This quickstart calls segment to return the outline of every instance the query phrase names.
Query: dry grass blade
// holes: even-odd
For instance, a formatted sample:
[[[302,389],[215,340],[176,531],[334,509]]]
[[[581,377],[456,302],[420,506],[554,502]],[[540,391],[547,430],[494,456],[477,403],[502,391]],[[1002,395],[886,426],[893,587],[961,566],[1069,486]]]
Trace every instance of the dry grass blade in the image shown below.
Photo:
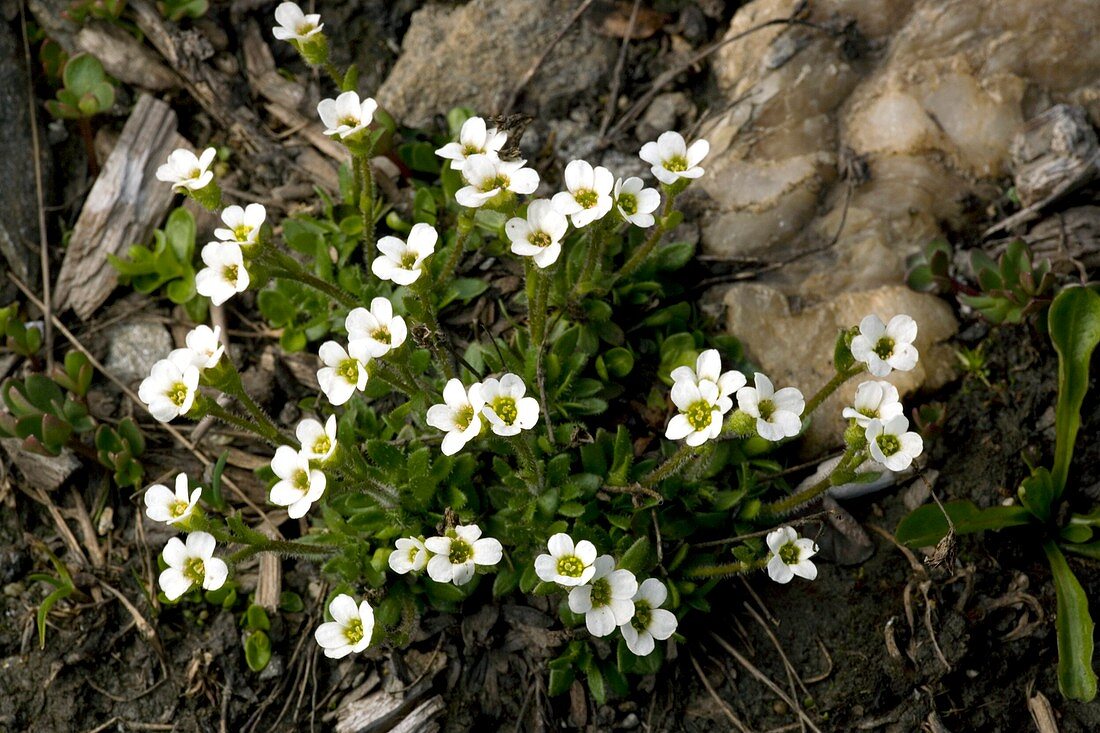
[[[733,712],[728,705],[717,693],[707,678],[700,665],[693,654],[690,657],[691,662],[700,680],[712,698],[734,726],[743,733],[751,733],[751,731]]]

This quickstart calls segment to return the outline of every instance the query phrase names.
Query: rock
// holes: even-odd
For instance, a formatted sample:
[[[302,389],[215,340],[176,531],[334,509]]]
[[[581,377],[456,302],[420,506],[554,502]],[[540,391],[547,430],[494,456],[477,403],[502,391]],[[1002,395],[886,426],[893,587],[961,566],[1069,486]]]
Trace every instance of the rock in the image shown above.
[[[0,190],[0,253],[11,272],[34,288],[39,277],[38,226],[35,187],[34,157],[28,99],[28,77],[24,62],[22,43],[17,25],[0,16],[0,109],[4,110],[4,133],[0,138],[0,180],[5,181]],[[0,284],[0,302],[7,303],[16,292],[13,285],[5,279]],[[43,174],[48,173],[49,155],[40,156],[44,168]],[[48,190],[48,179],[43,185]]]
[[[159,323],[136,321],[128,323],[119,323],[109,328],[104,335],[109,345],[104,364],[108,371],[127,384],[138,382],[147,376],[156,361],[166,358],[174,346],[169,331]]]
[[[899,313],[908,314],[916,320],[919,330],[915,345],[921,355],[915,370],[907,372],[893,372],[885,379],[897,386],[903,398],[921,387],[935,390],[950,381],[955,373],[955,359],[952,348],[944,342],[957,332],[958,325],[948,304],[933,296],[915,292],[903,286],[886,286],[868,291],[841,293],[800,310],[798,300],[793,301],[777,289],[763,284],[751,283],[731,287],[726,296],[728,330],[742,340],[747,356],[771,378],[776,387],[793,386],[801,390],[808,399],[833,376],[832,356],[838,331],[857,324],[865,316],[873,313],[886,320]],[[808,455],[815,455],[841,444],[845,422],[841,416],[842,407],[851,403],[861,378],[857,377],[846,383],[819,407],[803,439],[803,450]]]
[[[1013,142],[1012,153],[1016,191],[1021,203],[1025,207],[1059,193],[1066,193],[1092,180],[1100,171],[1100,149],[1095,131],[1089,123],[1082,108],[1061,104],[1053,107],[1029,121]]]
[[[576,4],[566,0],[474,0],[454,9],[432,3],[414,13],[408,30],[402,42],[402,53],[376,95],[379,103],[404,124],[414,127],[427,127],[435,116],[457,105],[467,105],[486,115],[498,113],[520,78],[569,20]],[[581,19],[568,30],[524,89],[523,95],[544,119],[575,104],[577,95],[588,90],[603,91],[617,51],[615,40],[596,36]]]
[[[642,143],[654,140],[663,132],[670,130],[677,130],[686,128],[694,120],[696,109],[694,104],[688,95],[682,92],[671,92],[658,95],[654,98],[638,123],[636,130],[638,140]]]
[[[42,455],[28,451],[23,446],[23,441],[16,438],[0,438],[0,444],[23,477],[32,486],[47,491],[53,491],[60,487],[71,475],[81,467],[80,461],[72,450],[65,448],[56,456]]]
[[[825,0],[809,4],[808,20],[832,31],[780,25],[757,32],[718,50],[712,67],[718,88],[729,101],[701,131],[713,145],[700,186],[710,196],[712,209],[703,227],[703,250],[716,257],[780,259],[820,248],[829,252],[811,255],[778,273],[775,283],[791,295],[866,289],[901,281],[906,256],[965,222],[965,209],[973,202],[995,198],[1010,167],[1012,143],[1026,120],[1057,102],[1081,105],[1095,121],[1100,115],[1095,81],[1100,72],[1100,38],[1090,31],[1100,19],[1095,2],[1077,0],[1064,4],[1046,0]],[[730,24],[729,37],[767,20],[789,17],[799,0],[757,0],[740,7]]]

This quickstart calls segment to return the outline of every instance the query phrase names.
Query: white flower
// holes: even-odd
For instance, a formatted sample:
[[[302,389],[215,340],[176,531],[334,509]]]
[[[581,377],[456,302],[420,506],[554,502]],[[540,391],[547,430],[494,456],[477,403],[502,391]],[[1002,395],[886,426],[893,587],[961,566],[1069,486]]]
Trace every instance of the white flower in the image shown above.
[[[564,177],[567,190],[554,195],[552,202],[555,209],[560,213],[570,217],[574,226],[580,228],[604,217],[611,209],[613,205],[612,192],[615,182],[613,174],[606,168],[601,166],[594,167],[584,160],[573,160],[565,168]]]
[[[479,435],[482,427],[480,415],[485,402],[482,396],[482,384],[475,384],[466,389],[460,380],[453,378],[448,381],[443,391],[444,404],[436,404],[428,408],[426,416],[426,424],[446,432],[441,448],[444,455],[453,455],[463,448],[465,444]]]
[[[327,481],[324,473],[316,469],[311,469],[309,459],[304,452],[299,452],[288,446],[279,446],[271,462],[272,470],[280,480],[272,487],[269,498],[273,504],[286,507],[291,518],[296,519],[305,515],[310,508],[324,493]]]
[[[561,241],[568,228],[568,222],[565,216],[558,212],[548,200],[535,200],[528,205],[526,218],[514,217],[505,224],[506,233],[511,242],[511,252],[521,256],[531,256],[538,267],[545,268],[557,261],[562,250]]]
[[[273,28],[273,36],[279,40],[304,42],[322,30],[323,26],[319,14],[304,14],[300,7],[294,2],[283,2],[275,9],[275,19],[279,25]]]
[[[196,289],[199,294],[209,297],[214,305],[221,305],[234,295],[246,290],[250,282],[249,275],[243,261],[243,252],[236,242],[209,242],[202,250],[201,257],[207,267],[196,274],[195,279]]]
[[[334,99],[325,99],[318,102],[317,111],[326,128],[323,134],[346,139],[355,136],[369,127],[378,104],[373,98],[364,98],[361,102],[357,92],[349,91],[341,94]]]
[[[236,242],[242,245],[256,244],[262,226],[266,219],[266,209],[262,204],[253,203],[244,208],[236,205],[230,206],[224,209],[221,216],[225,228],[216,228],[214,234],[219,240]]]
[[[337,445],[337,423],[335,415],[330,415],[324,426],[317,420],[309,418],[300,421],[296,428],[296,436],[301,447],[301,453],[309,460],[324,462],[334,455]]]
[[[525,396],[525,385],[519,376],[507,372],[498,380],[494,378],[483,380],[481,387],[481,398],[485,401],[481,412],[489,422],[493,433],[502,436],[518,435],[522,430],[529,429],[535,425],[539,418],[539,406],[537,400]]]
[[[641,583],[633,599],[635,608],[633,617],[626,623],[621,625],[620,629],[629,650],[637,656],[646,656],[655,649],[655,640],[667,640],[676,630],[678,623],[676,616],[671,612],[661,608],[667,597],[667,589],[658,579],[650,578]]]
[[[705,170],[698,165],[709,154],[709,143],[701,138],[688,146],[682,136],[674,131],[667,131],[659,136],[657,142],[649,142],[643,145],[639,154],[642,159],[651,165],[651,172],[663,184],[673,184],[682,179],[695,179],[701,177]]]
[[[196,397],[200,374],[198,369],[192,362],[193,356],[185,350],[176,350],[166,359],[157,361],[152,368],[149,376],[141,384],[138,391],[139,397],[147,406],[154,418],[161,422],[168,422],[190,410]]]
[[[205,149],[198,158],[192,151],[185,149],[176,149],[169,155],[166,163],[157,168],[156,175],[158,180],[170,183],[176,188],[197,191],[203,189],[213,181],[214,173],[208,169],[216,156],[216,150],[211,147]]]
[[[896,315],[885,325],[877,316],[872,314],[865,317],[859,325],[860,333],[853,338],[851,344],[851,353],[856,360],[867,364],[868,372],[877,377],[887,376],[892,370],[907,371],[914,368],[918,360],[918,353],[913,343],[917,335],[918,328],[914,319],[907,315]]]
[[[359,307],[352,310],[345,319],[345,327],[348,333],[349,349],[360,351],[371,358],[378,358],[401,346],[407,338],[407,326],[402,317],[394,315],[392,304],[385,297],[377,297],[372,300],[369,310]]]
[[[212,329],[205,325],[199,325],[188,333],[185,338],[186,348],[176,349],[170,353],[169,358],[184,363],[191,363],[200,370],[211,368],[217,365],[220,360],[225,348],[220,339],[220,326],[216,326]]]
[[[329,603],[328,611],[334,621],[322,623],[315,631],[315,640],[323,648],[326,658],[339,659],[353,653],[361,652],[369,646],[373,633],[375,623],[373,610],[366,599],[357,605],[351,595],[339,594]]]
[[[459,525],[454,528],[454,535],[430,537],[423,544],[434,555],[427,561],[427,572],[432,580],[442,583],[452,582],[457,586],[463,585],[471,580],[475,573],[476,566],[494,566],[502,559],[502,546],[498,540],[490,538],[481,538],[482,530],[476,525]]]
[[[482,155],[495,156],[507,142],[507,133],[500,131],[496,128],[487,129],[484,119],[480,117],[471,117],[464,122],[460,130],[458,141],[449,143],[435,151],[438,156],[450,160],[450,169],[462,171],[467,159],[475,155]]]
[[[217,590],[223,585],[228,575],[228,567],[224,561],[212,556],[217,543],[213,536],[205,532],[193,532],[186,537],[186,544],[177,537],[171,538],[163,549],[162,556],[168,567],[159,575],[159,584],[166,597],[170,600],[175,601],[191,589],[192,585],[198,585],[205,590]]]
[[[188,476],[184,473],[179,473],[176,478],[174,492],[162,484],[155,484],[149,487],[144,496],[147,516],[154,521],[161,522],[171,525],[181,522],[192,515],[201,495],[201,487],[189,492]]]
[[[569,534],[557,533],[548,540],[548,554],[540,554],[535,561],[536,575],[545,582],[553,582],[566,587],[580,586],[590,582],[596,571],[594,565],[597,554],[595,546],[585,539],[575,544]]]
[[[424,542],[417,538],[410,537],[398,539],[396,543],[396,548],[390,555],[388,561],[390,567],[395,573],[405,574],[411,571],[420,571],[427,565],[429,554]]]
[[[436,230],[426,223],[416,223],[411,230],[406,243],[394,236],[386,236],[379,239],[377,246],[381,255],[372,261],[371,269],[376,276],[384,280],[388,280],[400,285],[409,286],[420,277],[424,261],[434,253],[438,237]]]
[[[602,637],[608,635],[617,627],[629,622],[635,612],[634,596],[638,590],[638,583],[633,573],[624,569],[615,570],[615,560],[607,554],[595,559],[593,577],[588,584],[573,588],[568,595],[568,606],[573,613],[585,614],[586,627],[593,636]]]
[[[800,538],[795,530],[788,526],[783,526],[769,533],[766,538],[766,542],[772,554],[767,564],[767,571],[771,579],[778,583],[787,584],[795,575],[813,581],[817,576],[817,567],[808,559],[817,553],[819,547],[809,538]]]
[[[675,368],[670,374],[671,379],[675,382],[683,381],[698,384],[704,381],[712,382],[717,386],[721,397],[729,397],[746,384],[746,378],[740,372],[733,370],[722,372],[720,355],[716,349],[708,349],[698,355],[695,368],[684,366]]]
[[[531,194],[538,188],[539,176],[533,169],[525,167],[526,160],[505,161],[499,159],[496,155],[477,154],[466,159],[461,173],[467,185],[456,192],[455,199],[460,205],[470,208],[479,208],[504,191],[510,191],[517,194]]]
[[[889,470],[897,472],[907,469],[911,464],[923,451],[923,441],[919,433],[907,431],[909,423],[905,416],[898,414],[888,420],[873,419],[867,424],[866,435],[871,456],[876,461],[882,464]]]
[[[642,179],[637,177],[631,177],[624,179],[618,179],[615,184],[613,194],[616,208],[624,220],[639,227],[646,228],[652,226],[655,222],[654,212],[660,206],[660,195],[656,189],[650,188],[645,188]]]
[[[798,389],[789,387],[775,391],[771,380],[762,373],[756,373],[754,379],[755,387],[742,387],[736,393],[739,409],[756,419],[756,430],[759,435],[768,441],[778,441],[784,438],[796,436],[801,429],[801,416],[805,406],[803,395]]]
[[[671,391],[671,399],[681,412],[671,419],[666,429],[666,438],[673,440],[684,439],[688,446],[699,446],[711,439],[717,438],[721,433],[723,416],[732,406],[732,400],[727,396],[721,395],[717,384],[708,380],[698,381],[675,381]]]
[[[326,396],[333,405],[341,405],[347,402],[356,390],[361,391],[366,387],[368,376],[365,361],[350,355],[344,348],[333,340],[320,345],[319,356],[325,366],[318,370],[317,376],[320,387]]]
[[[903,413],[903,407],[899,398],[899,393],[896,387],[888,382],[882,381],[865,381],[858,386],[855,395],[853,407],[845,407],[842,414],[844,418],[854,419],[859,426],[866,428],[873,418],[885,422],[892,418]]]

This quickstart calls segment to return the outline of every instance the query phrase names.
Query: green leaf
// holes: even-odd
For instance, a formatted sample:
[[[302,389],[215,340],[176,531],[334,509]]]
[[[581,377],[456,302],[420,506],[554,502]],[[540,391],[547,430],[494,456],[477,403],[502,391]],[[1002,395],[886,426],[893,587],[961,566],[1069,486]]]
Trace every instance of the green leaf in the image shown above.
[[[1056,619],[1059,687],[1064,697],[1090,703],[1095,697],[1097,692],[1097,677],[1093,669],[1094,625],[1089,612],[1087,595],[1057,546],[1048,540],[1043,546],[1053,573],[1057,599]]]
[[[1024,506],[998,506],[980,509],[969,500],[958,500],[944,504],[944,508],[951,519],[957,534],[965,534],[989,529],[996,530],[1008,527],[1025,525],[1032,521],[1032,514]],[[914,510],[899,523],[895,536],[899,543],[912,547],[922,547],[934,545],[948,533],[947,521],[938,505],[925,505]]]
[[[660,247],[656,253],[656,264],[659,270],[674,271],[682,268],[690,261],[695,252],[695,245],[689,242],[674,242]]]
[[[1056,411],[1056,442],[1052,481],[1054,499],[1058,499],[1064,491],[1080,422],[1080,411],[1088,385],[1090,360],[1093,351],[1100,339],[1100,295],[1086,287],[1069,287],[1057,295],[1051,305],[1048,318],[1050,336],[1059,357],[1059,394]]]
[[[1071,544],[1063,545],[1063,549],[1072,553],[1093,559],[1100,560],[1100,540],[1085,544]]]
[[[562,694],[569,690],[575,678],[575,674],[571,666],[564,668],[552,668],[549,675],[548,694],[551,698]]]
[[[1018,493],[1021,502],[1036,518],[1045,523],[1050,519],[1054,493],[1050,471],[1045,468],[1037,468],[1033,473],[1021,483]]]
[[[456,300],[466,302],[484,293],[488,288],[488,284],[483,280],[476,278],[456,278],[449,283],[437,307],[442,308]]]
[[[634,543],[622,556],[618,564],[619,568],[628,570],[637,575],[650,569],[653,559],[652,544],[648,537],[643,535],[637,539]]]
[[[244,644],[246,661],[250,669],[254,672],[259,672],[266,668],[272,656],[270,638],[262,631],[255,631],[249,634]]]

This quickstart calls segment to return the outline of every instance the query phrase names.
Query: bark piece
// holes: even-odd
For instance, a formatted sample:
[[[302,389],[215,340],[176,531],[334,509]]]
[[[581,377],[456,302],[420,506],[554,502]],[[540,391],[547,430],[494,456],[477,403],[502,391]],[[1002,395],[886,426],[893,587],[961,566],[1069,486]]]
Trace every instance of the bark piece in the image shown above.
[[[156,180],[155,172],[173,149],[191,146],[176,131],[177,117],[168,105],[148,95],[141,95],[123,130],[121,136],[90,192],[75,226],[55,288],[55,309],[59,312],[71,307],[81,319],[87,319],[107,298],[117,283],[117,274],[107,259],[107,254],[122,255],[130,245],[147,242],[155,225],[164,218],[174,195],[169,185]]]
[[[76,49],[93,55],[102,63],[107,73],[121,81],[149,90],[160,91],[179,86],[180,81],[177,75],[161,62],[161,58],[121,28],[105,23],[89,23],[76,34],[74,41]]]
[[[58,456],[45,456],[25,450],[21,440],[14,438],[2,438],[0,443],[26,481],[33,487],[47,491],[57,490],[82,464],[72,451],[65,447]]]
[[[383,691],[379,691],[341,707],[337,714],[338,718],[335,728],[336,733],[380,733],[388,731],[416,709],[416,703],[427,691],[431,685],[431,681],[424,678],[401,693],[393,694]]]

